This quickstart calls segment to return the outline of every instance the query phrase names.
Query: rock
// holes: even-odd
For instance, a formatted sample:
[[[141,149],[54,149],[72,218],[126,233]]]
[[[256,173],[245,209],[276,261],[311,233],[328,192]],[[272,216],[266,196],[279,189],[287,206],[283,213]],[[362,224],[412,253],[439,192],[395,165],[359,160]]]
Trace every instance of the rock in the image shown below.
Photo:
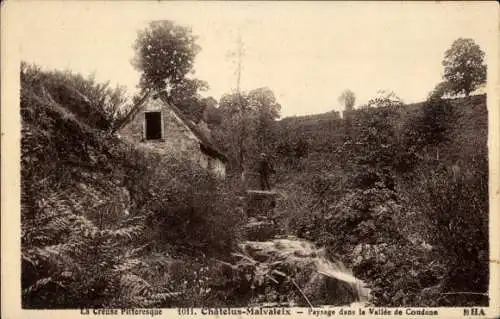
[[[277,226],[273,221],[265,220],[258,220],[255,218],[251,218],[248,223],[243,226],[244,237],[248,240],[255,241],[260,241],[267,240],[273,237],[279,230]]]
[[[315,305],[323,304],[334,305],[347,305],[359,301],[367,301],[369,293],[363,282],[358,279],[339,261],[332,261],[327,258],[324,250],[307,241],[295,238],[283,238],[263,242],[247,241],[239,245],[243,255],[247,256],[258,262],[256,267],[260,269],[268,269],[268,273],[274,273],[270,270],[275,270],[281,274],[279,277],[281,285],[288,285],[286,289],[295,291],[298,297],[297,304],[307,305],[306,298]]]

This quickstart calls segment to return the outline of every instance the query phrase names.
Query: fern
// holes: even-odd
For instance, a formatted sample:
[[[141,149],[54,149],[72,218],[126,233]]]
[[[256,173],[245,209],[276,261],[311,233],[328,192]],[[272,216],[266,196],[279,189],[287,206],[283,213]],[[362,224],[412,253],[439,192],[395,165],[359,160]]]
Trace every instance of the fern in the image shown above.
[[[37,213],[37,220],[27,219],[23,222],[22,240],[23,244],[22,248],[23,276],[23,297],[26,304],[35,304],[47,299],[54,292],[54,284],[64,291],[66,298],[53,300],[54,306],[79,305],[81,299],[86,295],[91,299],[97,299],[96,293],[100,300],[112,300],[116,291],[122,291],[127,298],[128,302],[133,303],[133,299],[138,293],[142,298],[152,293],[148,282],[131,272],[142,267],[148,267],[145,263],[134,257],[141,249],[123,250],[126,243],[141,235],[144,229],[143,225],[137,224],[142,221],[136,218],[132,221],[123,221],[129,226],[113,229],[100,229],[91,221],[87,217],[73,213],[69,209],[73,203],[61,194],[54,194],[40,204],[41,208]]]

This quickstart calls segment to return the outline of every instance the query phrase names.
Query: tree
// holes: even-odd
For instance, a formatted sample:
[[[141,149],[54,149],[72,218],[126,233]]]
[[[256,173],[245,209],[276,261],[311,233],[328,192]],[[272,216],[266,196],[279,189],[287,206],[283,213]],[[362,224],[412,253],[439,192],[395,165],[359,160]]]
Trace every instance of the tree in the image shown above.
[[[139,87],[144,90],[162,91],[169,100],[183,111],[193,122],[197,122],[203,117],[204,105],[198,92],[208,89],[208,83],[192,77],[194,60],[200,49],[196,42],[196,38],[192,33],[191,29],[176,25],[172,21],[164,20],[151,22],[144,30],[138,32],[138,36],[134,45],[135,56],[131,64],[141,72]]]
[[[218,145],[220,145],[222,150],[230,157],[232,166],[242,171],[243,169],[243,163],[249,148],[248,130],[246,128],[248,125],[247,112],[249,103],[246,93],[232,93],[222,95],[219,102],[218,112],[221,118],[219,129],[214,131],[214,137]]]
[[[347,89],[342,92],[338,99],[339,103],[343,104],[345,106],[345,110],[348,111],[350,111],[354,109],[355,99],[356,99],[355,95],[351,90]]]
[[[393,91],[379,90],[378,92],[377,90],[377,95],[373,98],[369,100],[367,106],[370,107],[395,107],[402,106],[403,102],[401,98],[394,93]]]
[[[204,106],[203,119],[211,128],[220,126],[222,119],[220,112],[221,111],[217,108],[218,104],[218,101],[214,98],[212,96],[208,96],[210,97],[202,98],[201,102],[202,102]]]
[[[254,119],[253,123],[255,128],[254,135],[258,149],[258,152],[263,152],[268,153],[275,142],[276,134],[276,121],[280,115],[281,105],[277,102],[274,93],[269,88],[263,87],[250,91],[248,95],[249,100]]]
[[[203,117],[206,105],[203,100],[203,97],[197,92],[208,89],[208,84],[204,81],[196,79],[185,78],[174,86],[172,88],[167,96],[171,102],[182,110],[193,122],[198,123]]]
[[[153,21],[143,30],[138,32],[138,36],[134,45],[136,53],[135,57],[132,61],[132,64],[141,74],[139,87],[144,88],[160,90],[166,89],[169,90],[183,81],[187,74],[193,71],[192,70],[195,57],[200,52],[200,47],[195,43],[196,38],[192,33],[191,29],[173,24],[173,22],[166,20],[160,21]]]
[[[240,170],[252,165],[253,160],[255,160],[254,155],[260,152],[269,152],[274,149],[274,145],[276,136],[276,120],[279,116],[281,106],[276,100],[274,93],[268,88],[259,88],[249,92],[245,92],[226,94],[221,97],[218,110],[221,117],[221,122],[220,129],[215,132],[217,141],[222,147],[235,161]]]
[[[467,96],[480,85],[486,82],[486,66],[484,63],[484,58],[485,54],[477,44],[471,39],[459,38],[453,42],[452,46],[445,52],[445,56],[442,64],[444,67],[444,74],[443,78],[449,83],[451,91],[458,94],[464,93]]]
[[[424,137],[427,144],[436,145],[442,142],[446,142],[450,139],[449,135],[454,126],[455,115],[453,107],[450,102],[443,100],[428,100],[422,107],[422,116],[419,120],[421,121],[421,132]]]

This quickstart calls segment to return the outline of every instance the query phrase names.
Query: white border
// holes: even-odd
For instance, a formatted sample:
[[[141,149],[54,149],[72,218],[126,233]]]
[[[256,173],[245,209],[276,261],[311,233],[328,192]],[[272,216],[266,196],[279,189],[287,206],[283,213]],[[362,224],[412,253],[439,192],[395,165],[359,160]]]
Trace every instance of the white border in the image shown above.
[[[80,310],[21,310],[20,263],[20,191],[20,150],[19,143],[20,139],[19,88],[19,44],[17,35],[23,22],[23,9],[31,3],[27,1],[10,1],[2,4],[1,19],[1,60],[2,64],[1,83],[2,94],[1,99],[2,110],[1,117],[1,169],[1,181],[2,235],[1,246],[2,250],[1,267],[2,314],[4,318],[66,318],[80,315]],[[480,308],[486,310],[486,318],[500,317],[500,291],[499,287],[500,257],[499,245],[500,241],[500,218],[499,214],[500,194],[500,155],[500,102],[499,65],[500,53],[498,40],[499,18],[493,27],[491,47],[496,54],[487,56],[488,70],[488,85],[489,135],[488,141],[489,151],[490,179],[490,292],[491,299],[489,308]],[[439,318],[463,318],[463,308],[431,308],[439,310]],[[161,318],[178,317],[176,309],[163,309]],[[495,1],[489,1],[486,5],[491,5],[492,10],[500,11]],[[112,5],[112,3],[94,2],[86,5]],[[365,5],[378,5],[370,2]],[[340,311],[341,307],[332,308]],[[414,316],[414,318],[420,318],[425,316]],[[385,316],[374,316],[379,319]],[[308,309],[302,309],[306,314]],[[138,316],[123,316],[132,318]],[[299,310],[293,307],[294,312]],[[296,315],[300,317],[308,315]],[[362,316],[368,318],[372,316]]]

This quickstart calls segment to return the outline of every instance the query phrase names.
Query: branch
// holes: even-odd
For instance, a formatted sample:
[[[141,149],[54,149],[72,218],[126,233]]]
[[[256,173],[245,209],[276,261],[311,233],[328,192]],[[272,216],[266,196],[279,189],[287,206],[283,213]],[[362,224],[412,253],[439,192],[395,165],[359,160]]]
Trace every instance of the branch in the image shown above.
[[[298,290],[304,298],[309,305],[311,309],[312,307],[313,309],[313,306],[307,297],[297,284],[290,276],[288,276],[290,280]]]

